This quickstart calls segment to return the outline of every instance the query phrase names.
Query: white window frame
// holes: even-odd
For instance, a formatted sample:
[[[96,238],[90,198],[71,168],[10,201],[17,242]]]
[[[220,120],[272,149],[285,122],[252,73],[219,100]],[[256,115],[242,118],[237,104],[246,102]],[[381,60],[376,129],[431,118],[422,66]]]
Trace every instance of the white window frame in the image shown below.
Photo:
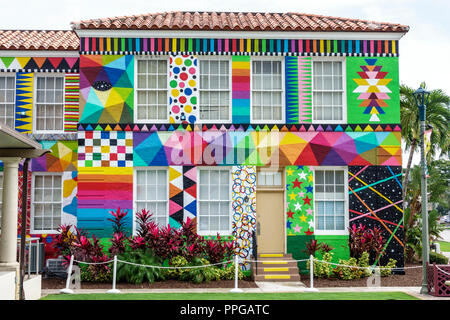
[[[313,171],[313,200],[314,204],[313,208],[314,214],[314,234],[319,235],[348,235],[349,233],[348,229],[349,225],[349,203],[348,180],[348,167],[344,166],[318,166],[316,167],[312,167]],[[317,214],[317,210],[316,201],[318,201],[315,194],[316,182],[316,171],[343,171],[344,187],[344,230],[317,230],[316,226],[316,222],[318,218]]]
[[[13,104],[13,126],[10,128],[15,129],[15,125],[16,115],[15,116],[16,110],[16,98],[17,84],[17,80],[16,73],[10,72],[0,72],[0,77],[13,77],[14,79]]]
[[[211,167],[205,166],[198,166],[197,169],[197,227],[197,234],[203,236],[215,236],[218,234],[221,236],[228,236],[232,235],[232,167],[228,166],[215,166]],[[216,170],[216,171],[223,170],[228,170],[229,186],[229,219],[228,223],[229,229],[225,231],[215,230],[204,231],[200,231],[200,204],[202,200],[200,200],[200,172],[207,170],[211,171]],[[203,200],[209,202],[210,200]]]
[[[311,112],[312,110],[311,118],[312,123],[343,124],[347,123],[347,92],[346,61],[345,57],[338,57],[328,56],[326,57],[312,57],[311,62]],[[320,62],[318,61],[325,62],[341,62],[342,68],[342,120],[315,120],[314,117],[315,108],[314,105],[315,104],[314,99],[314,62]],[[326,91],[332,91],[331,89]]]
[[[4,178],[3,172],[0,172],[1,181],[0,186],[1,190],[0,197],[0,236],[1,234],[1,226],[3,207],[3,188],[3,181],[4,183],[3,176]]]
[[[32,131],[37,134],[53,134],[64,133],[64,117],[65,95],[65,73],[35,73],[33,81],[34,81],[33,88],[33,102]],[[56,78],[57,77],[62,78],[63,84],[62,89],[63,87],[62,94],[62,130],[37,130],[37,88],[38,78],[45,78],[50,77]],[[52,103],[55,104],[57,103]]]
[[[207,123],[232,123],[232,92],[233,94],[232,85],[232,61],[231,57],[223,56],[202,56],[198,58],[198,118],[196,122],[200,124]],[[203,91],[201,88],[201,60],[228,61],[229,65],[229,74],[228,72],[229,78],[228,92],[229,94],[228,105],[229,111],[227,120],[212,119],[210,120],[202,120],[200,112],[201,105],[200,107],[201,101],[201,91]],[[215,91],[219,91],[223,92],[227,90],[215,89],[212,90],[207,88],[206,92]]]
[[[32,178],[31,183],[31,203],[30,226],[30,234],[58,234],[57,229],[53,230],[52,229],[44,230],[35,230],[34,226],[35,218],[35,202],[34,204],[35,196],[35,181],[36,175],[43,176],[59,176],[61,179],[61,210],[60,214],[61,218],[61,224],[63,223],[62,219],[63,207],[63,180],[61,172],[32,172],[31,177]]]
[[[285,123],[286,119],[286,113],[285,90],[285,61],[284,57],[272,56],[259,56],[257,57],[251,57],[250,62],[250,122],[257,124],[281,124]],[[281,94],[282,120],[255,120],[253,117],[253,61],[280,61],[281,63],[280,69],[281,73],[281,88],[280,90]]]
[[[170,106],[169,102],[170,96],[170,75],[169,77],[170,69],[170,61],[169,57],[159,56],[141,56],[135,58],[134,69],[134,123],[169,123],[169,111]],[[166,75],[166,119],[138,119],[137,115],[138,113],[138,105],[137,101],[138,95],[138,90],[142,90],[149,91],[149,88],[138,88],[138,61],[142,61],[144,60],[165,60],[167,64]],[[153,91],[157,91],[160,89],[150,89]]]
[[[165,170],[167,179],[166,182],[166,200],[167,204],[165,218],[166,216],[166,224],[163,226],[160,225],[160,227],[166,227],[169,223],[169,207],[170,203],[169,194],[169,167],[163,166],[139,166],[133,168],[133,230],[133,235],[136,235],[136,230],[137,226],[136,222],[137,206],[137,171],[158,170]],[[149,202],[151,201],[146,201]]]

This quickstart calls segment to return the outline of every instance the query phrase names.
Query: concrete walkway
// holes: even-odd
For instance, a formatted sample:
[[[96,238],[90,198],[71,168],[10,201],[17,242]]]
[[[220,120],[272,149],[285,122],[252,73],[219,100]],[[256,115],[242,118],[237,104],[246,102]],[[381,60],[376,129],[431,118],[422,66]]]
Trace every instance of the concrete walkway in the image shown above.
[[[423,300],[450,300],[450,298],[436,297],[420,294],[420,287],[339,287],[335,287],[333,288],[318,288],[319,292],[403,292]],[[244,293],[270,293],[293,292],[306,292],[307,287],[302,282],[256,282],[259,288],[242,288]],[[120,289],[121,293],[228,293],[231,288],[187,288],[185,289]],[[107,290],[103,289],[81,289],[73,291],[76,294],[99,293],[106,293]],[[59,289],[42,289],[42,296],[50,294],[60,294]]]

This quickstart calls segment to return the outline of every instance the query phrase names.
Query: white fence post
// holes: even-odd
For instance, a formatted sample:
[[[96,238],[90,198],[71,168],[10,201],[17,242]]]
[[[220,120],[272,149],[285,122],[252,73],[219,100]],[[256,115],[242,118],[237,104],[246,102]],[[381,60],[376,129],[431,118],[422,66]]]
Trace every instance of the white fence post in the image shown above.
[[[238,288],[238,270],[239,266],[238,257],[239,256],[235,255],[234,264],[235,262],[235,288],[231,289],[230,292],[235,293],[242,293],[243,291],[243,290]]]
[[[74,291],[70,289],[70,285],[71,279],[72,269],[73,265],[74,257],[75,256],[71,255],[70,263],[68,269],[66,284],[66,288],[60,290],[60,293],[72,294],[73,292]]]
[[[310,262],[310,288],[306,288],[305,291],[310,292],[318,292],[319,290],[315,288],[314,287],[313,283],[314,275],[314,259],[313,255],[310,255],[309,264]]]
[[[107,293],[120,293],[120,290],[116,289],[116,280],[117,262],[117,257],[115,254],[114,258],[113,267],[113,285],[112,289],[108,290]]]

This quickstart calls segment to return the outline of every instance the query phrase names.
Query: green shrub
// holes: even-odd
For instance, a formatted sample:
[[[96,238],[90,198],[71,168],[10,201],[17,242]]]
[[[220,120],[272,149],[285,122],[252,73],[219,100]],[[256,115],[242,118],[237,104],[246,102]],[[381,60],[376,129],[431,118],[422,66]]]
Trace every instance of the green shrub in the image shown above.
[[[396,268],[396,265],[397,261],[391,258],[388,262],[386,266],[380,266],[380,275],[384,277],[392,274],[392,269]]]
[[[167,272],[163,269],[132,265],[127,263],[119,262],[117,264],[117,281],[125,281],[128,283],[137,284],[141,284],[146,281],[152,283],[157,280],[165,280]],[[133,251],[128,251],[123,253],[118,256],[118,260],[126,261],[131,263],[154,266],[161,266],[161,261],[157,256],[156,258],[151,250],[135,250]]]
[[[188,265],[188,262],[186,258],[182,256],[174,256],[170,261],[169,267],[184,267]],[[181,269],[167,269],[167,274],[169,278],[177,279],[188,269],[179,268]]]
[[[220,280],[220,271],[215,270],[219,268],[212,266],[207,266],[209,267],[188,268],[183,271],[178,279],[185,281],[190,281],[194,283],[210,282],[212,280]],[[187,265],[192,266],[200,266],[209,265],[210,263],[207,259],[195,257],[192,262]]]
[[[431,251],[429,253],[429,257],[430,263],[443,264],[448,264],[449,259],[445,256],[441,254]]]
[[[333,253],[329,252],[324,252],[322,256],[321,261],[315,261],[315,259],[313,263],[314,271],[314,276],[321,278],[329,278],[332,273],[332,265],[327,262],[331,262],[333,255]],[[307,269],[308,271],[310,267],[310,263],[308,260],[306,264]]]

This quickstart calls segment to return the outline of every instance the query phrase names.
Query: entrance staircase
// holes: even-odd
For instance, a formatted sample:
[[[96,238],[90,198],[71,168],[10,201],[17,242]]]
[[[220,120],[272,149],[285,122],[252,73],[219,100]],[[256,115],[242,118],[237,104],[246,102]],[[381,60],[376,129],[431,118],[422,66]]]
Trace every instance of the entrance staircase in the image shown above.
[[[252,262],[252,276],[255,281],[274,281],[278,282],[285,281],[300,281],[300,277],[298,268],[296,260],[294,262],[291,254],[273,253],[268,253],[264,254],[257,254],[257,262]]]

